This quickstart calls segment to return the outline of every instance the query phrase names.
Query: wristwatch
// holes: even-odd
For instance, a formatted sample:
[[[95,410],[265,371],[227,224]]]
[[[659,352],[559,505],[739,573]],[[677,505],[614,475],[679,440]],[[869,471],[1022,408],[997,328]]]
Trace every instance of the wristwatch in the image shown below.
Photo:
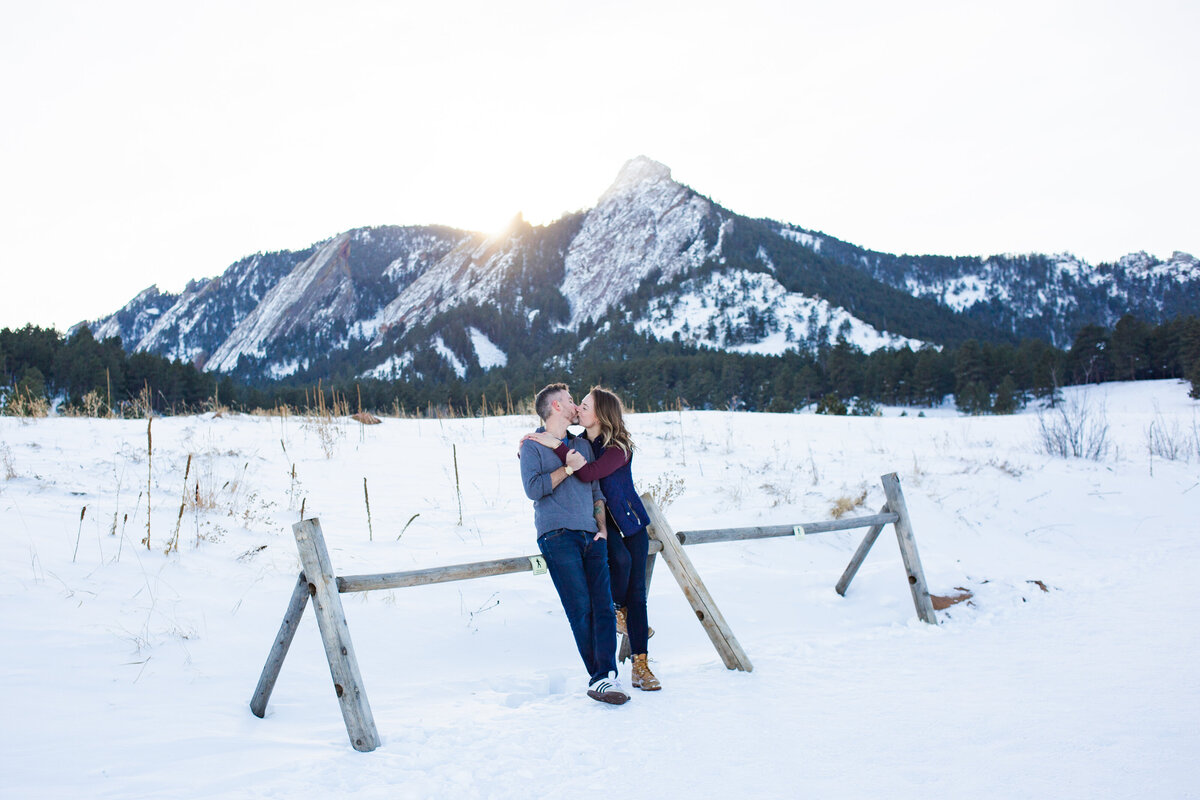
[[[575,469],[569,465],[565,465],[564,468],[567,476],[571,476],[574,473]]]

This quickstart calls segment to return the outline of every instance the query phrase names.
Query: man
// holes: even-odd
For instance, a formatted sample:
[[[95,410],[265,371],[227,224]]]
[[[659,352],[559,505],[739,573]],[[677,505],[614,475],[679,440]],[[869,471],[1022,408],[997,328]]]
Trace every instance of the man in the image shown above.
[[[594,458],[590,445],[584,437],[570,438],[566,427],[578,416],[567,384],[553,383],[538,392],[534,405],[546,431],[571,447],[565,465],[553,451],[532,441],[523,441],[519,451],[522,482],[527,496],[533,501],[538,545],[569,621],[580,654],[589,673],[588,697],[620,706],[629,699],[616,677],[616,623],[612,602],[608,567],[604,499],[597,483],[583,483],[571,474]]]

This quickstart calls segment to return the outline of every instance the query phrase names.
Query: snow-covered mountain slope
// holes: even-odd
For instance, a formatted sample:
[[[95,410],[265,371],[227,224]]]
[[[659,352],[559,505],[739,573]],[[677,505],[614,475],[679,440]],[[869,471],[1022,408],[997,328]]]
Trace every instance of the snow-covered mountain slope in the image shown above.
[[[328,241],[313,255],[272,287],[263,300],[230,334],[208,361],[208,369],[221,372],[231,371],[241,356],[266,357],[264,345],[273,340],[287,336],[300,327],[335,319],[344,319],[355,307],[354,285],[350,277],[348,254],[351,234],[342,234]]]
[[[587,213],[581,230],[571,244],[566,257],[562,292],[570,304],[569,326],[576,329],[582,320],[598,318],[640,286],[653,272],[658,274],[660,282],[666,282],[720,254],[720,222],[717,208],[690,189],[672,180],[669,168],[641,156],[627,163],[612,186],[602,195],[597,206]]]
[[[155,284],[144,290],[119,311],[96,325],[93,330],[93,335],[99,340],[115,337],[120,338],[125,349],[134,350],[160,318],[164,309],[170,309],[178,301],[178,296],[161,292]]]
[[[130,306],[98,324],[101,336],[118,335],[129,349],[150,351],[196,362],[211,371],[230,372],[245,358],[257,363],[263,375],[275,378],[287,376],[312,356],[306,350],[316,347],[345,348],[352,339],[366,340],[378,333],[380,311],[388,301],[466,236],[461,232],[439,227],[385,227],[359,229],[338,235],[303,251],[259,254],[232,265],[221,277],[191,283],[180,296],[162,295],[153,287],[140,295]]]
[[[459,376],[501,365],[494,352],[564,355],[576,335],[586,343],[597,326],[623,326],[649,336],[727,350],[766,353],[819,348],[841,336],[863,349],[1033,336],[1064,345],[1084,323],[1110,324],[1130,312],[1152,321],[1200,311],[1200,264],[1184,252],[1163,263],[1143,253],[1094,267],[1065,254],[958,258],[880,254],[798,226],[738,216],[673,179],[668,167],[643,156],[628,161],[594,207],[541,227],[516,217],[504,232],[491,236],[440,227],[385,227],[350,230],[300,252],[259,254],[235,263],[221,277],[193,282],[178,297],[149,288],[116,313],[94,324],[98,337],[119,336],[126,347],[180,358],[248,380],[321,377],[336,362],[344,374],[411,378],[422,373],[421,353],[437,357]],[[469,327],[491,342],[481,352]]]
[[[662,339],[675,338],[701,347],[775,355],[791,350],[803,349],[814,350],[841,337],[865,352],[872,352],[882,347],[920,349],[924,342],[883,332],[824,300],[788,291],[770,273],[729,271],[711,273],[706,282],[686,281],[683,291],[669,301],[664,299],[651,304],[648,315],[637,322],[636,329]]]
[[[431,263],[379,313],[379,329],[375,332],[377,340],[393,326],[408,326],[426,323],[439,313],[466,302],[487,303],[504,287],[507,275],[514,262],[514,247],[532,228],[519,217],[503,232],[491,237],[475,234],[464,237],[448,254]]]
[[[778,233],[817,252],[862,270],[876,280],[920,298],[928,298],[956,312],[1018,336],[1042,338],[1058,345],[1068,344],[1078,329],[1087,323],[1111,326],[1127,312],[1149,320],[1169,319],[1182,314],[1200,313],[1200,260],[1177,250],[1165,261],[1143,252],[1128,254],[1113,264],[1091,265],[1070,254],[1008,254],[985,257],[899,256],[871,251],[792,226],[780,225]]]
[[[95,325],[94,332],[100,339],[118,336],[127,350],[152,352],[162,355],[203,364],[209,354],[223,343],[231,329],[255,309],[264,296],[287,272],[297,258],[306,258],[311,250],[295,252],[257,254],[233,263],[222,276],[191,281],[179,295],[160,293],[156,286],[145,290],[121,311]]]

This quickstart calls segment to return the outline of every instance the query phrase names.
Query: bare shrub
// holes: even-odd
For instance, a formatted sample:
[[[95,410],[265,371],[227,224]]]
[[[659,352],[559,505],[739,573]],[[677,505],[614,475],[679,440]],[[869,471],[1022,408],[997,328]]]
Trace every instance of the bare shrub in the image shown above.
[[[1165,460],[1186,460],[1190,454],[1190,443],[1185,439],[1186,435],[1177,419],[1165,420],[1160,412],[1156,412],[1155,417],[1145,429],[1145,435],[1147,447],[1149,454]]]
[[[1038,411],[1038,433],[1037,442],[1044,453],[1061,458],[1085,458],[1098,461],[1104,459],[1110,451],[1110,444],[1108,440],[1109,425],[1104,403],[1094,404],[1087,394],[1075,394],[1049,409]]]
[[[664,509],[677,498],[683,494],[685,487],[684,478],[673,472],[667,472],[659,475],[654,482],[646,489],[660,509]]]
[[[1185,427],[1177,417],[1165,418],[1156,405],[1155,416],[1145,430],[1147,449],[1150,455],[1166,460],[1175,461],[1189,461],[1194,457],[1200,460],[1200,426],[1194,413],[1190,428]]]

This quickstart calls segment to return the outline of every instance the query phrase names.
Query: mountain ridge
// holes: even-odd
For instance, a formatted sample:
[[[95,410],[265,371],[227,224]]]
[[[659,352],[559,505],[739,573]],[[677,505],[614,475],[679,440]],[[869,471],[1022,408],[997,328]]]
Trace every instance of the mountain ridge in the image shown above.
[[[676,181],[668,167],[642,155],[627,162],[593,207],[538,227],[517,216],[504,231],[490,236],[443,226],[385,226],[347,230],[300,251],[256,254],[237,261],[218,277],[192,281],[178,296],[149,287],[115,313],[90,323],[98,339],[118,335],[124,346],[190,361],[205,369],[256,382],[318,376],[335,363],[356,376],[381,375],[422,380],[419,364],[436,355],[454,370],[493,368],[501,359],[520,354],[553,363],[551,355],[582,351],[597,334],[615,331],[735,352],[815,351],[843,338],[863,349],[952,344],[970,337],[1003,342],[1033,336],[1060,346],[1084,323],[1111,325],[1127,310],[1152,321],[1176,314],[1200,312],[1200,263],[1180,251],[1165,262],[1139,252],[1096,267],[1063,253],[965,257],[895,255],[871,250],[790,223],[743,217]]]

